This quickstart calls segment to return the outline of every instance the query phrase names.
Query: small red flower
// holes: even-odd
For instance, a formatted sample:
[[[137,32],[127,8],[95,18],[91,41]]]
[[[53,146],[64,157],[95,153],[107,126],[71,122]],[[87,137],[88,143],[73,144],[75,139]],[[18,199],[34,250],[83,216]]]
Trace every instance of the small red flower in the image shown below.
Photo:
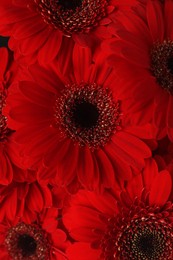
[[[86,46],[92,46],[103,39],[112,37],[111,30],[109,28],[116,16],[117,8],[126,9],[131,4],[135,4],[135,0],[116,1],[118,0],[59,0],[55,1],[51,0],[2,0],[0,8],[0,34],[11,36],[9,43],[9,45],[13,51],[14,50],[17,57],[21,55],[27,56],[32,54],[32,59],[38,55],[39,62],[46,62],[53,59],[59,51],[63,44],[63,52],[69,51],[64,49],[63,40],[64,36],[69,37],[80,44]]]
[[[169,138],[173,140],[173,61],[173,35],[172,22],[173,2],[168,0],[163,2],[158,0],[150,0],[142,7],[134,10],[125,15],[121,15],[121,20],[123,23],[119,28],[115,28],[116,37],[109,42],[109,46],[112,51],[109,61],[115,66],[120,77],[124,78],[124,81],[131,82],[131,90],[137,102],[140,100],[143,109],[141,115],[149,115],[145,119],[148,121],[152,119],[154,124],[158,129],[157,137],[161,138],[168,133]]]
[[[39,215],[37,216],[37,220],[34,222],[27,223],[15,219],[11,222],[5,221],[1,222],[0,229],[0,249],[1,257],[7,260],[16,259],[20,259],[22,260],[27,259],[34,260],[38,259],[43,260],[66,260],[67,258],[64,252],[68,244],[67,240],[66,235],[63,230],[58,228],[58,212],[56,208],[51,208],[44,211]]]
[[[172,188],[172,182],[169,172],[165,170],[158,172],[157,166],[154,160],[151,159],[146,161],[146,166],[142,173],[138,174],[125,184],[123,188],[116,189],[107,191],[100,195],[87,191],[81,191],[72,197],[70,204],[65,210],[63,220],[70,234],[76,241],[73,245],[68,248],[67,253],[70,260],[77,259],[86,260],[89,256],[91,260],[101,259],[109,260],[116,259],[122,260],[153,259],[157,260],[166,259],[173,259],[173,204],[169,200],[170,193]],[[84,249],[86,254],[81,254]]]
[[[137,116],[139,107],[133,106],[133,97],[129,96],[124,90],[116,87],[117,83],[117,79],[116,75],[112,69],[104,63],[104,57],[96,57],[94,61],[88,48],[83,48],[76,45],[73,51],[73,60],[70,68],[63,76],[58,69],[61,63],[57,60],[46,69],[35,64],[29,68],[33,79],[32,81],[20,81],[10,87],[7,101],[7,105],[5,109],[10,127],[18,130],[14,134],[14,140],[22,146],[20,156],[29,160],[22,159],[25,167],[45,167],[45,171],[41,171],[39,178],[50,180],[53,176],[57,178],[58,183],[67,187],[72,185],[73,187],[80,184],[90,189],[95,189],[114,186],[115,180],[119,178],[127,179],[131,177],[131,170],[129,166],[136,167],[140,169],[144,166],[144,158],[150,157],[151,151],[140,138],[152,138],[151,130],[149,125],[141,126]]]

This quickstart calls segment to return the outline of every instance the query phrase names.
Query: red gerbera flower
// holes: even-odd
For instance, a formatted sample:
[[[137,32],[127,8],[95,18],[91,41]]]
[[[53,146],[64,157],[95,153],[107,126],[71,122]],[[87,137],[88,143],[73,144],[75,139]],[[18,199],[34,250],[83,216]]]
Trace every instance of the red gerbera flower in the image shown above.
[[[66,260],[67,258],[64,252],[68,244],[67,240],[66,235],[63,230],[58,228],[58,212],[56,208],[51,208],[44,211],[38,216],[35,222],[26,223],[15,219],[10,222],[4,220],[0,225],[0,252],[2,259],[7,260],[15,259],[22,260],[27,259],[34,260],[38,259],[43,260]]]
[[[76,184],[76,179],[83,185],[88,188],[108,187],[113,186],[116,178],[128,179],[131,175],[130,165],[141,169],[144,165],[144,158],[151,156],[150,149],[137,137],[146,138],[151,138],[151,132],[148,126],[141,126],[138,120],[138,108],[133,105],[133,98],[122,89],[116,89],[117,79],[112,69],[105,64],[101,57],[97,57],[95,63],[92,59],[90,49],[75,46],[73,53],[73,66],[67,75],[62,75],[57,69],[59,65],[57,60],[46,69],[36,65],[31,66],[30,70],[35,81],[22,81],[10,87],[7,102],[6,112],[8,116],[10,127],[18,129],[14,135],[15,141],[24,146],[20,155],[30,157],[25,167],[39,167],[39,165],[44,165],[47,173],[47,178],[52,176],[52,170],[57,172],[57,179],[65,186]]]
[[[101,195],[95,194],[94,192],[82,191],[72,197],[70,205],[66,210],[63,220],[71,235],[77,242],[70,246],[67,253],[70,260],[77,259],[81,260],[90,259],[94,260],[98,259],[111,260],[115,259],[124,260],[144,260],[153,259],[157,260],[168,259],[173,259],[173,206],[172,202],[168,201],[172,185],[170,174],[166,170],[158,172],[157,166],[154,160],[147,160],[146,167],[142,173],[137,175],[126,183],[122,191],[115,189],[111,191],[107,191]]]
[[[158,127],[158,138],[165,136],[167,131],[170,139],[173,140],[173,58],[173,31],[172,24],[173,2],[168,0],[162,2],[158,0],[153,1],[149,0],[139,11],[126,13],[126,16],[121,15],[121,20],[124,20],[123,25],[116,31],[117,37],[110,43],[110,47],[114,53],[111,56],[109,60],[117,68],[119,75],[129,82],[131,79],[131,90],[136,100],[140,100],[143,110],[142,115],[150,112],[150,116],[147,120],[153,119],[154,124]]]
[[[105,38],[110,38],[111,34],[108,29],[113,20],[115,19],[117,8],[125,8],[136,1],[132,0],[119,1],[115,0],[59,0],[55,1],[51,0],[2,0],[0,8],[0,30],[1,34],[11,36],[9,43],[9,45],[13,50],[17,51],[17,55],[23,55],[38,54],[38,61],[45,62],[54,58],[58,52],[61,46],[63,40],[63,36],[72,37],[73,40],[83,45],[92,45],[96,42]]]

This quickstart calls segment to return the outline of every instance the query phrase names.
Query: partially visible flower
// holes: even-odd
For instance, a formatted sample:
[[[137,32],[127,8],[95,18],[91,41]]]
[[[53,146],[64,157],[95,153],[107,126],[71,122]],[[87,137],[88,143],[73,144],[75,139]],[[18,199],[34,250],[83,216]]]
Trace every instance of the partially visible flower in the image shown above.
[[[4,115],[2,111],[6,101],[7,91],[9,86],[13,80],[14,79],[14,75],[17,70],[17,65],[14,63],[12,53],[5,48],[0,48],[0,171],[1,175],[0,180],[0,184],[6,185],[10,183],[12,181],[13,175],[13,164],[10,155],[10,147],[12,142],[11,137],[11,136],[13,132],[8,126],[7,117],[5,116]]]
[[[66,260],[65,249],[68,243],[66,235],[63,230],[58,228],[58,210],[55,208],[51,208],[41,212],[41,214],[37,215],[37,218],[35,222],[30,221],[28,224],[23,221],[14,219],[9,222],[5,220],[1,222],[0,229],[0,249],[1,257],[6,260],[17,259],[15,260],[23,259],[34,260],[38,259],[43,260]]]
[[[70,260],[80,259],[81,260],[90,259],[94,260],[98,259],[111,260],[115,259],[120,260],[146,260],[150,259],[159,260],[165,259],[169,260],[173,259],[173,205],[169,198],[172,187],[171,177],[168,171],[164,170],[158,173],[157,165],[153,159],[147,160],[145,169],[130,180],[124,184],[124,188],[111,190],[107,191],[101,195],[96,194],[88,191],[81,191],[72,197],[70,204],[65,210],[63,220],[70,234],[76,241],[73,245],[68,248],[67,253]],[[81,253],[85,251],[84,255]]]
[[[15,218],[22,219],[26,222],[35,220],[38,213],[39,213],[45,208],[52,207],[52,196],[50,188],[45,185],[41,185],[35,180],[31,182],[29,181],[30,177],[25,179],[25,181],[21,182],[12,181],[8,186],[4,185],[0,185],[0,220],[6,219],[11,221]],[[24,171],[20,171],[21,174],[24,174]],[[33,173],[34,172],[28,172],[28,175]],[[27,175],[23,176],[27,177]]]
[[[14,57],[13,52],[12,52],[8,49],[4,47],[1,47],[0,50],[0,88],[1,92],[3,90],[9,89],[8,88],[13,80],[14,80],[16,75],[18,71],[18,64],[14,61]],[[1,100],[0,103],[1,105]]]
[[[33,80],[20,81],[12,85],[9,90],[6,105],[4,112],[8,118],[8,122],[11,128],[17,130],[14,134],[14,141],[21,145],[20,153],[23,163],[23,167],[30,167],[38,169],[39,173],[39,181],[48,180],[55,178],[58,184],[67,187],[74,191],[81,185],[90,189],[100,189],[114,186],[117,179],[127,179],[131,178],[131,166],[141,169],[144,165],[144,158],[150,157],[151,152],[148,147],[141,139],[145,139],[152,138],[152,132],[149,124],[143,126],[140,122],[138,107],[133,101],[133,96],[122,87],[117,89],[117,81],[119,80],[113,69],[106,64],[102,55],[96,56],[94,61],[90,49],[80,47],[76,44],[72,52],[73,62],[70,69],[64,74],[60,73],[58,68],[60,64],[58,58],[45,69],[37,64],[29,67]],[[44,167],[44,170],[40,172],[39,167]],[[24,160],[27,156],[28,160]]]
[[[115,19],[117,11],[117,9],[124,9],[129,8],[130,5],[136,5],[136,1],[132,0],[123,0],[119,1],[115,0],[62,0],[53,1],[51,0],[27,0],[23,1],[15,0],[1,0],[0,13],[0,34],[10,36],[9,45],[11,49],[15,51],[15,55],[19,57],[22,55],[27,56],[31,55],[31,60],[36,57],[41,62],[46,62],[52,60],[58,53],[63,43],[63,38],[66,37],[72,38],[76,42],[84,46],[92,46],[106,38],[110,38],[112,34],[109,27]],[[68,53],[68,48],[62,50]]]
[[[166,136],[160,140],[158,140],[157,145],[154,149],[153,152],[153,156],[154,158],[157,162],[159,169],[162,170],[166,168],[172,161],[173,163],[173,143],[169,140],[168,136]]]
[[[123,17],[122,13],[120,24],[123,20],[123,24],[114,30],[116,37],[112,38],[107,47],[109,46],[109,62],[116,67],[118,75],[124,79],[124,82],[131,82],[131,90],[137,103],[140,99],[140,101],[143,108],[141,116],[146,115],[150,115],[150,118],[144,118],[148,120],[152,120],[154,125],[158,128],[157,138],[163,138],[167,133],[171,141],[173,140],[173,57],[173,29],[171,25],[172,23],[173,1],[148,0],[146,4],[140,8],[127,13]]]
[[[160,170],[166,169],[170,172],[173,182],[173,144],[169,139],[167,135],[166,137],[158,141],[158,145],[157,146],[155,150],[154,148],[153,155],[154,159],[155,159]],[[172,201],[173,199],[173,188],[170,197]]]

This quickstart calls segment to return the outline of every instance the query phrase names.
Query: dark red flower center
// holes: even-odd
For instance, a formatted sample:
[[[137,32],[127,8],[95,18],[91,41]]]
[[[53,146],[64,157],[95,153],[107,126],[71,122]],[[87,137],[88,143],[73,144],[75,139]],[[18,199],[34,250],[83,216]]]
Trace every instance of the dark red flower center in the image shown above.
[[[152,233],[148,232],[145,233],[138,237],[138,241],[136,243],[137,249],[138,247],[140,251],[145,254],[149,256],[152,255],[155,249],[156,240],[154,235]]]
[[[16,225],[8,230],[5,240],[5,244],[9,253],[9,254],[12,258],[13,259],[28,259],[33,260],[38,259],[45,260],[49,259],[49,255],[50,247],[49,241],[47,235],[44,230],[42,230],[39,226],[30,224],[26,224],[22,222]]]
[[[167,61],[167,66],[171,74],[173,75],[173,57],[169,57]]]
[[[75,10],[76,8],[81,6],[82,4],[82,0],[69,0],[71,1],[67,0],[59,0],[58,3],[59,1],[59,5],[61,5],[64,9],[71,10]]]
[[[72,112],[72,117],[74,122],[82,128],[90,128],[96,126],[98,121],[99,116],[99,112],[97,106],[89,102],[86,102],[85,100],[80,103],[76,102],[76,104]]]
[[[19,234],[18,241],[17,245],[20,250],[21,248],[22,254],[25,257],[30,256],[35,254],[37,246],[37,244],[34,238],[31,236],[27,234],[21,234],[20,236]]]
[[[171,220],[172,214],[172,204],[168,203],[165,207],[169,208],[167,209],[159,212],[158,207],[155,214],[153,208],[140,209],[140,211],[134,212],[132,207],[128,214],[126,210],[122,215],[108,219],[108,223],[107,230],[101,242],[102,254],[102,258],[108,260],[108,259],[127,260],[164,260],[162,259],[173,260],[173,224]]]
[[[88,84],[82,83],[79,85],[75,85],[77,84],[67,86],[61,97],[56,100],[55,111],[55,127],[60,128],[60,131],[69,137],[73,140],[81,145],[88,145],[92,149],[94,149],[104,145],[109,141],[113,133],[120,130],[120,101],[114,101],[112,95],[111,91],[96,84]]]
[[[159,85],[168,92],[172,95],[173,95],[173,41],[167,40],[169,41],[165,41],[162,43],[156,43],[153,47],[151,51],[151,69],[153,74],[156,78]]]
[[[36,7],[37,12],[39,12],[43,18],[43,20],[54,28],[59,29],[69,36],[73,33],[80,33],[78,32],[86,33],[93,29],[94,27],[98,26],[98,22],[107,15],[108,0],[70,0],[72,1],[66,0],[34,0]]]
[[[131,241],[129,240],[130,243],[131,255],[133,255],[134,259],[138,260],[140,255],[142,258],[147,260],[150,259],[159,259],[161,260],[164,255],[164,252],[166,248],[166,240],[168,240],[164,238],[164,232],[165,227],[158,228],[151,225],[151,226],[144,225],[144,227],[139,225],[139,231],[135,230],[137,232],[133,235],[132,233],[132,239]],[[127,238],[126,245],[129,239],[127,235]],[[170,237],[170,231],[169,233],[168,231],[169,235]]]

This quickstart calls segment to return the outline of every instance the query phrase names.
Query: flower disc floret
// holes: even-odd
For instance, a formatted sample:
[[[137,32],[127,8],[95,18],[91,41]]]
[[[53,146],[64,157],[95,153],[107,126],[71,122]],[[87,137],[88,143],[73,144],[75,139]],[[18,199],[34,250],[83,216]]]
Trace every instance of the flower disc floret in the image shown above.
[[[42,16],[45,22],[49,24],[56,29],[58,28],[66,34],[70,35],[75,32],[76,33],[82,32],[84,33],[88,32],[94,28],[102,18],[106,16],[106,8],[108,5],[108,0],[85,0],[81,1],[81,0],[66,1],[56,0],[58,1],[46,0],[34,0],[37,5],[37,10]]]
[[[22,222],[20,223],[19,223],[15,226],[9,229],[5,239],[5,244],[9,253],[10,256],[14,259],[18,260],[27,259],[34,260],[36,259],[45,260],[49,259],[49,253],[50,249],[49,246],[49,242],[45,232],[39,226],[32,224],[26,224]]]
[[[143,209],[142,207],[138,213],[133,210],[128,214],[132,214],[124,218],[121,214],[115,218],[113,217],[108,219],[108,223],[107,230],[101,244],[103,257],[107,260],[109,259],[130,260],[159,260],[166,259],[171,260],[173,257],[173,225],[169,218],[172,215],[171,206],[166,213],[158,208],[156,209],[150,207]]]
[[[91,84],[82,83],[79,85],[74,84],[67,86],[60,98],[56,99],[55,114],[55,121],[56,127],[60,127],[62,133],[63,132],[72,139],[77,142],[81,145],[87,145],[93,149],[103,146],[109,141],[113,133],[121,129],[120,118],[120,101],[114,102],[110,89],[103,88],[95,83]]]
[[[166,41],[166,40],[162,43],[157,43],[153,45],[151,52],[151,69],[153,74],[156,78],[159,85],[169,93],[172,95],[173,95],[173,41],[170,40]]]

